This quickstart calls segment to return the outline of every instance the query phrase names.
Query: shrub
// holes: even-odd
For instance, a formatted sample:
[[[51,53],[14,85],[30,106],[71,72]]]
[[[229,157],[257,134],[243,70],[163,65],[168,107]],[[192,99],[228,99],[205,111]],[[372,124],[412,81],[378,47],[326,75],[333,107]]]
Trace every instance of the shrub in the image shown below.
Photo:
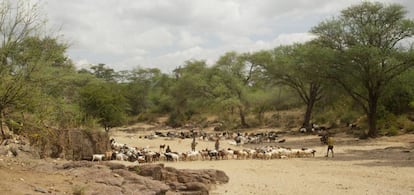
[[[403,129],[406,132],[414,132],[414,122],[408,117],[410,116],[402,115],[397,118],[397,126],[399,129]]]
[[[393,126],[392,127],[385,129],[381,130],[380,133],[380,134],[388,136],[393,136],[398,135],[399,131],[399,129],[397,127]]]

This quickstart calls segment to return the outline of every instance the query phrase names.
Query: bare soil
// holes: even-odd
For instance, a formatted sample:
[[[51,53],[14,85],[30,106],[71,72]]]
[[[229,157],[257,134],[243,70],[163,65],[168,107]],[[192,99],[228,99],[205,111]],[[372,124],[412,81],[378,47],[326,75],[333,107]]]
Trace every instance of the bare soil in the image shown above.
[[[414,194],[414,134],[409,134],[390,137],[383,137],[375,139],[360,140],[342,133],[335,135],[335,157],[325,158],[326,146],[321,144],[317,135],[291,134],[284,134],[279,138],[287,141],[283,143],[265,143],[261,145],[276,145],[294,148],[310,147],[317,151],[314,158],[300,158],[261,160],[252,159],[246,160],[240,160],[232,159],[228,160],[163,162],[167,166],[182,169],[216,169],[224,171],[230,178],[229,183],[216,185],[210,194],[373,194]],[[72,172],[65,170],[57,169],[55,167],[69,161],[58,159],[34,159],[27,155],[19,155],[15,157],[0,155],[0,194],[86,194],[96,183],[91,182],[88,178],[99,177],[99,171],[91,171],[87,169],[83,169]],[[138,125],[134,128],[125,128],[112,131],[111,136],[118,142],[137,147],[146,147],[154,151],[158,151],[161,144],[169,145],[173,151],[185,152],[190,150],[191,139],[173,139],[160,137],[152,139],[144,139],[145,135],[154,134],[154,131],[171,131],[171,129],[156,129],[152,126],[146,125]],[[197,140],[197,149],[214,148],[214,141]],[[221,148],[254,148],[260,145],[252,145],[234,146],[228,141],[221,141]],[[132,164],[128,162],[119,162],[126,164]],[[104,191],[100,194],[108,194]]]

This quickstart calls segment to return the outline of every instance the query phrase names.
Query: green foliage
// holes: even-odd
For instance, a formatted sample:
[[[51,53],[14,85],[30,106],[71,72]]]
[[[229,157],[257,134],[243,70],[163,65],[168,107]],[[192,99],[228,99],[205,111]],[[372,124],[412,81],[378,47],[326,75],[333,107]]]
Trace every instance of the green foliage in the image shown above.
[[[127,107],[126,101],[119,89],[116,85],[104,82],[98,82],[92,82],[87,85],[80,90],[80,106],[83,111],[86,115],[86,118],[94,117],[99,119],[99,123],[107,129],[111,127],[119,126],[125,122],[125,111]]]
[[[271,53],[273,61],[269,62],[268,64],[264,64],[264,68],[269,77],[273,78],[273,82],[290,88],[302,102],[302,104],[306,105],[306,111],[303,120],[303,126],[309,127],[312,116],[313,109],[322,98],[323,90],[330,82],[324,82],[324,75],[321,75],[321,71],[316,67],[322,67],[329,63],[331,58],[330,52],[323,48],[312,42],[302,44],[297,44],[290,46],[281,46],[274,49]]]
[[[381,129],[380,133],[390,135],[398,133],[401,128],[407,132],[414,131],[414,126],[410,120],[404,120],[397,116],[410,113],[414,110],[414,72],[409,70],[414,64],[414,51],[399,44],[401,40],[414,35],[414,21],[405,18],[405,10],[399,5],[366,2],[343,10],[340,16],[322,22],[311,30],[319,38],[308,43],[283,46],[271,50],[248,53],[230,52],[223,54],[211,68],[202,60],[191,60],[176,68],[172,75],[164,74],[158,69],[144,68],[118,72],[102,63],[93,66],[88,70],[75,71],[74,64],[64,55],[68,46],[54,37],[47,36],[41,37],[36,33],[43,21],[37,14],[37,7],[17,10],[7,1],[0,11],[0,32],[4,40],[0,46],[0,119],[6,118],[5,122],[17,132],[33,131],[30,136],[40,143],[54,133],[45,126],[61,128],[88,126],[95,127],[100,125],[106,128],[141,121],[155,122],[158,116],[169,115],[167,124],[176,127],[192,123],[204,128],[209,122],[206,116],[217,116],[224,129],[233,130],[247,127],[266,126],[297,128],[301,124],[298,119],[299,114],[284,117],[280,114],[268,115],[277,111],[307,106],[303,121],[310,121],[333,125],[361,121],[361,112],[366,114],[365,122],[378,119],[375,129]],[[14,22],[18,27],[14,29],[9,28]],[[16,6],[25,5],[24,1],[19,1]],[[22,15],[13,15],[18,11],[24,11]],[[360,123],[363,132],[367,127]],[[16,16],[29,18],[17,20]]]
[[[396,122],[397,126],[397,128],[402,130],[406,132],[414,132],[414,121],[410,120],[408,116],[406,115],[399,115],[397,118]]]
[[[414,88],[411,86],[414,86],[414,70],[411,70],[404,73],[391,82],[387,88],[384,94],[384,98],[382,99],[382,103],[387,110],[395,114],[400,115],[408,112],[414,109],[410,107],[410,103],[414,100]]]
[[[184,126],[188,119],[188,117],[187,117],[182,113],[181,113],[174,112],[170,114],[168,118],[167,123],[168,125],[174,128]]]
[[[397,116],[392,113],[385,110],[382,106],[379,112],[380,113],[378,121],[378,127],[380,130],[380,134],[384,135],[393,136],[398,134],[400,125],[398,123]]]
[[[377,108],[386,88],[391,82],[395,78],[414,66],[414,50],[400,46],[398,42],[414,35],[414,21],[405,18],[406,11],[401,6],[394,4],[387,5],[380,3],[364,2],[358,5],[352,6],[342,11],[339,17],[324,21],[310,31],[318,36],[315,42],[326,48],[331,49],[333,55],[332,62],[328,64],[320,69],[324,75],[338,83],[361,107],[365,112],[367,116],[369,127],[369,136],[374,137],[378,134],[376,125],[377,115]]]
[[[23,126],[21,122],[18,122],[12,119],[5,120],[6,124],[11,131],[16,134],[20,134],[22,132],[23,128]]]
[[[111,68],[109,68],[105,67],[105,64],[99,64],[91,67],[92,73],[94,75],[98,78],[102,79],[109,82],[111,81],[115,81],[116,77],[115,71]]]
[[[170,102],[172,109],[168,122],[169,125],[174,126],[179,126],[183,125],[187,121],[191,119],[193,115],[199,113],[203,110],[207,109],[212,97],[210,84],[208,83],[209,71],[205,62],[206,61],[187,61],[184,67],[180,67],[174,70],[176,76],[175,80],[169,89],[169,94]]]

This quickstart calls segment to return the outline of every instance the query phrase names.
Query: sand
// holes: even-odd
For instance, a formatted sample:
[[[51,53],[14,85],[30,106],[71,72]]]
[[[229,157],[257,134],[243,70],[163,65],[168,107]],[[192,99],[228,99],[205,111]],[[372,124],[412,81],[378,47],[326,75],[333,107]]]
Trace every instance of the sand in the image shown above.
[[[383,194],[414,194],[414,134],[365,140],[359,140],[343,134],[336,137],[335,158],[325,158],[326,146],[320,144],[318,135],[300,135],[285,135],[286,143],[264,143],[264,145],[280,145],[293,148],[310,147],[317,151],[314,158],[300,158],[261,160],[252,159],[248,160],[239,160],[233,159],[229,160],[162,162],[167,166],[183,169],[216,169],[223,170],[230,178],[229,183],[217,185],[211,190],[211,194],[313,194],[370,194],[374,195]],[[112,135],[118,142],[137,147],[147,147],[154,151],[159,151],[159,145],[164,144],[169,145],[173,151],[185,152],[190,150],[191,139],[168,139],[164,138],[146,139],[138,136],[150,135],[152,131],[129,133],[122,131],[113,131]],[[197,140],[198,144],[197,149],[214,148],[214,141]],[[233,146],[226,140],[221,140],[221,148],[252,148],[258,145]]]

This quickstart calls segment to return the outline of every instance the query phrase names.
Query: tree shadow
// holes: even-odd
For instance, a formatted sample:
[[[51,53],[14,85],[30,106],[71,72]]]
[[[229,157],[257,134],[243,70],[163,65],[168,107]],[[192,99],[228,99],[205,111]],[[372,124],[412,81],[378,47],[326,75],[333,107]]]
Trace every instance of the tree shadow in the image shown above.
[[[375,166],[380,166],[403,167],[414,167],[414,144],[409,147],[388,147],[380,149],[364,150],[347,150],[343,153],[336,154],[334,158],[328,157],[329,160],[336,161],[369,161],[367,162],[356,163],[355,165],[368,166],[370,167]],[[318,159],[322,159],[327,157],[322,157]]]

